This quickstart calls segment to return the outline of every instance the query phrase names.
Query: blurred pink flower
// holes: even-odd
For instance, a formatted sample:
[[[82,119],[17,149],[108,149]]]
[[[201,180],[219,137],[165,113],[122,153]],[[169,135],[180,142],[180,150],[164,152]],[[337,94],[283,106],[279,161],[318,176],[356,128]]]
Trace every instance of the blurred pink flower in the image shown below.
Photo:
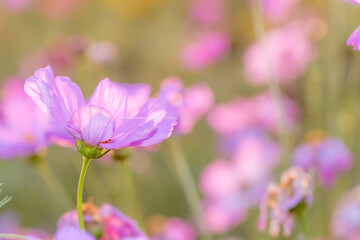
[[[151,240],[196,240],[197,238],[195,229],[188,223],[181,220],[177,218],[169,218],[160,226],[161,230],[162,231],[158,233],[151,237]]]
[[[186,134],[190,133],[193,129],[196,122],[212,107],[214,100],[214,96],[212,91],[209,86],[203,83],[197,84],[192,86],[188,88],[184,88],[180,79],[176,77],[169,77],[162,82],[161,88],[157,94],[157,98],[161,104],[163,108],[167,111],[170,116],[175,116],[178,120],[178,124],[175,128],[175,131],[180,134]]]
[[[318,141],[305,143],[296,148],[292,156],[292,161],[293,165],[299,166],[306,170],[314,169],[317,173],[320,181],[323,186],[327,187],[331,187],[334,183],[337,177],[342,173],[350,169],[352,165],[353,159],[352,155],[349,150],[344,144],[343,142],[338,139],[333,138],[329,138]]]
[[[0,105],[0,158],[7,159],[29,156],[35,154],[47,146],[56,139],[64,141],[68,140],[67,133],[58,129],[58,126],[52,124],[51,119],[37,107],[24,91],[24,79],[19,77],[13,77],[6,80],[2,92],[3,99]]]
[[[273,101],[269,94],[263,93],[247,99],[243,98],[237,98],[229,103],[216,105],[210,113],[208,117],[208,123],[219,135],[230,136],[250,127],[260,127],[275,132],[277,131],[277,117],[275,113],[275,106]],[[300,117],[300,111],[296,104],[290,98],[283,97],[283,109],[285,113],[285,118],[288,128],[292,129],[295,128]]]
[[[256,113],[256,120],[258,124],[268,130],[272,131],[276,131],[277,127],[277,117],[275,113],[276,106],[274,101],[269,94],[264,93],[258,95],[253,99],[254,103],[254,109]],[[293,100],[284,96],[283,95],[282,100],[283,110],[285,114],[284,116],[287,129],[294,129],[298,123],[300,116],[300,110]]]
[[[130,117],[126,115],[127,99],[127,91],[107,78],[101,81],[98,85],[88,103],[86,103],[79,86],[72,82],[69,77],[54,76],[52,69],[48,67],[37,70],[34,75],[27,80],[25,84],[25,91],[42,110],[50,115],[75,138],[87,146],[98,147],[105,149],[117,149],[130,146],[147,146],[159,143],[170,136],[176,121],[175,117],[168,116],[166,112],[155,99],[150,99],[144,104],[136,115]]]
[[[255,117],[253,113],[254,108],[253,107],[253,103],[251,99],[237,98],[232,101],[228,103],[224,103],[216,105],[210,112],[207,120],[210,126],[218,133],[222,135],[231,135],[236,133],[252,125],[256,122]]]
[[[357,186],[349,192],[344,195],[341,200],[338,204],[332,218],[332,231],[337,239],[350,240],[360,240],[360,186]]]
[[[73,239],[80,240],[96,240],[96,238],[92,235],[80,229],[80,227],[72,226],[68,226],[58,230],[55,235],[53,240],[69,240]]]
[[[62,1],[56,0],[38,0],[39,2],[38,6],[41,13],[46,17],[52,19],[61,19],[73,14],[78,11],[88,3],[91,1],[89,0],[60,0]]]
[[[223,159],[217,159],[209,164],[203,171],[200,180],[200,187],[205,196],[205,199],[203,204],[206,223],[211,232],[218,234],[223,233],[232,228],[238,225],[245,220],[247,207],[238,182],[236,172],[231,162]]]
[[[35,0],[0,0],[0,6],[1,6],[6,10],[11,12],[20,13],[25,11],[31,7],[33,5],[34,1]]]
[[[24,228],[20,226],[18,216],[13,212],[3,212],[0,216],[0,233],[14,234],[18,234],[23,235],[29,237],[29,240],[33,240],[31,239],[34,238],[45,240],[50,240],[51,238],[49,233],[41,229],[29,228]],[[6,240],[3,238],[1,238],[1,240]]]
[[[247,207],[245,204],[240,193],[233,195],[225,196],[216,200],[210,199],[205,200],[203,204],[205,221],[207,226],[212,233],[217,234],[222,234],[244,222],[247,216]]]
[[[266,41],[266,45],[267,53],[256,43],[251,44],[245,52],[243,58],[243,64],[245,79],[249,82],[255,85],[260,85],[268,83],[273,73],[280,83],[285,83],[292,82],[301,77],[307,68],[308,64],[314,59],[314,48],[307,35],[305,27],[303,23],[299,21],[296,21],[271,31],[267,34]],[[269,61],[267,61],[266,54],[269,54]]]
[[[73,35],[64,38],[51,44],[50,46],[41,48],[33,52],[26,56],[21,60],[19,68],[19,72],[24,75],[32,74],[33,70],[45,65],[51,65],[55,66],[54,70],[57,72],[63,72],[71,70],[74,66],[80,54],[84,52],[87,46],[89,41],[86,37],[78,35]]]
[[[349,0],[354,3],[360,4],[360,0]]]
[[[360,25],[350,36],[347,41],[347,45],[352,46],[353,46],[353,49],[357,51],[360,51]]]
[[[280,22],[288,19],[291,15],[294,9],[298,6],[301,1],[302,0],[279,0],[275,1],[271,0],[262,0],[261,2],[263,11],[267,19],[274,22]]]
[[[184,46],[181,52],[180,57],[181,61],[185,67],[193,71],[200,70],[213,64],[217,62],[223,58],[227,53],[229,49],[230,45],[230,41],[229,37],[226,33],[222,32],[207,32],[200,35],[195,41],[191,42]]]
[[[90,202],[88,202],[83,204],[84,223],[86,230],[96,236],[100,236],[100,240],[126,239],[133,240],[149,240],[139,229],[136,222],[122,213],[122,212],[111,205],[106,203],[102,204],[100,208],[98,208]],[[71,226],[78,227],[78,221],[76,209],[68,212],[61,216],[58,222],[58,229],[62,229]]]
[[[225,14],[225,1],[221,0],[191,0],[189,1],[190,7],[190,17],[195,21],[193,22],[199,23],[202,25],[208,26],[212,26],[217,25],[223,21]]]
[[[269,217],[269,234],[273,237],[277,237],[283,227],[283,235],[288,236],[290,235],[294,226],[294,218],[297,211],[302,211],[303,209],[296,210],[296,208],[301,206],[301,204],[309,205],[313,199],[313,183],[312,176],[298,167],[292,167],[281,175],[281,180],[279,186],[271,182],[268,186],[267,191],[260,205],[260,214],[258,222],[258,229],[261,231],[265,231],[267,227],[267,222]]]
[[[253,133],[249,133],[239,140],[238,145],[233,154],[232,160],[237,174],[238,181],[244,186],[253,186],[259,183],[263,183],[264,179],[268,180],[272,174],[272,170],[276,167],[280,160],[280,149],[279,144],[269,139],[264,135]],[[254,196],[255,199],[259,200],[262,194],[260,192],[260,195]]]
[[[86,51],[86,55],[87,57],[92,63],[97,64],[106,64],[114,60],[117,56],[117,47],[113,42],[107,41],[101,41],[103,42],[98,42],[92,43],[87,47]]]
[[[232,228],[238,225],[245,220],[248,208],[258,205],[262,196],[271,177],[273,168],[278,164],[280,158],[279,153],[279,146],[262,135],[252,132],[248,132],[238,140],[237,146],[230,161],[222,159],[218,159],[209,164],[202,172],[200,180],[200,188],[205,196],[204,205],[205,217],[210,230],[215,233],[223,233]]]

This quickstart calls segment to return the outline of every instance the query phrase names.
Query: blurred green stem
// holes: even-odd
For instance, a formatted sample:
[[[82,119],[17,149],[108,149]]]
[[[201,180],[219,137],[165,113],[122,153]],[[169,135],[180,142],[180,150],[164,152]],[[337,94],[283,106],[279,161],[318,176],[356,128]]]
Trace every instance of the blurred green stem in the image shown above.
[[[304,211],[300,211],[296,213],[296,216],[298,220],[301,230],[301,231],[303,234],[305,238],[304,239],[308,240],[312,239],[309,237],[309,233],[306,225],[306,219],[304,215]]]
[[[51,190],[58,200],[64,209],[67,210],[71,209],[73,206],[73,202],[69,195],[66,191],[63,186],[60,182],[56,177],[54,173],[49,166],[45,160],[36,155],[36,156],[31,157],[31,159],[30,159],[34,164],[39,174]]]
[[[253,27],[256,37],[258,44],[262,50],[264,59],[267,66],[268,67],[269,79],[268,85],[270,94],[275,106],[275,112],[277,120],[277,127],[280,135],[280,139],[282,148],[283,158],[283,165],[287,157],[289,149],[288,131],[285,119],[285,115],[283,107],[282,95],[278,80],[274,71],[274,68],[271,61],[271,57],[269,51],[266,40],[265,28],[263,22],[262,13],[261,0],[252,0],[252,13]]]
[[[87,157],[83,156],[83,162],[81,171],[78,184],[77,197],[77,209],[79,225],[81,229],[85,231],[85,228],[83,219],[82,204],[82,196],[84,180],[87,168],[91,159]]]
[[[196,223],[198,229],[200,233],[202,240],[211,240],[212,238],[211,234],[208,231],[206,226],[204,226],[205,223],[201,205],[200,197],[197,189],[195,181],[191,173],[191,171],[184,154],[181,143],[179,138],[174,135],[170,141],[169,140],[170,146],[170,150],[171,150],[176,171],[178,175],[180,183],[184,191],[186,199]]]
[[[125,179],[127,185],[128,191],[128,195],[131,207],[132,214],[135,219],[136,219],[138,223],[140,228],[144,230],[144,224],[142,215],[136,190],[133,178],[130,172],[130,170],[127,159],[120,161],[122,170],[123,176]]]
[[[41,239],[37,238],[26,236],[16,234],[12,234],[0,233],[0,239],[19,239],[34,240],[39,240]]]

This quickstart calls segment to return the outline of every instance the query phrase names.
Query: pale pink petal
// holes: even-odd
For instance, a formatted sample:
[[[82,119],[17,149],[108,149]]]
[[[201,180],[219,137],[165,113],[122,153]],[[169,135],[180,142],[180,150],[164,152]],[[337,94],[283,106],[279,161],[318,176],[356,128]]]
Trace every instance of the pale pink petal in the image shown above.
[[[107,78],[103,79],[105,80],[100,81],[91,97],[89,101],[89,105],[94,105],[105,109],[112,114],[115,121],[115,128],[118,128],[122,122],[124,118],[126,113],[127,99],[127,93],[125,89],[120,87],[118,84],[112,82]]]
[[[171,134],[174,129],[175,125],[176,127],[177,122],[176,118],[172,116],[166,116],[156,127],[156,128],[146,139],[132,143],[132,146],[138,146],[145,147],[160,143],[162,141],[168,138]]]
[[[52,71],[50,67],[48,67],[37,70],[34,75],[27,80],[24,87],[25,91],[42,110],[50,114],[61,124],[65,126],[70,119],[72,115],[77,109],[85,104],[80,88],[67,77],[59,77],[55,78]]]
[[[143,141],[151,136],[153,132],[159,124],[166,116],[166,111],[163,110],[160,105],[155,99],[151,99],[142,107],[137,115],[125,121],[124,124],[117,129],[111,142],[101,145],[105,148],[109,149],[126,147],[138,141]]]
[[[97,145],[101,142],[110,140],[112,138],[114,131],[114,121],[111,113],[104,109],[94,106],[85,106],[76,111],[73,115],[70,122],[67,127],[67,129],[72,135],[78,139],[83,140],[87,144],[93,146]]]
[[[41,68],[34,73],[34,76],[30,77],[26,82],[24,87],[25,91],[33,100],[43,111],[48,112],[48,108],[47,103],[48,105],[50,96],[42,96],[42,94],[48,93],[43,90],[42,92],[39,85],[39,83],[44,83],[40,86],[44,86],[41,88],[45,88],[45,86],[48,86],[55,85],[55,78],[52,70],[50,66],[48,66],[44,68]]]
[[[55,79],[56,85],[58,90],[59,96],[63,101],[67,110],[72,114],[78,109],[86,104],[81,90],[79,86],[71,81],[72,80],[68,77],[57,76]]]
[[[119,84],[120,87],[126,89],[127,93],[127,101],[126,116],[128,117],[136,115],[139,111],[140,109],[146,102],[150,97],[151,92],[151,88],[149,84],[144,84],[138,83],[140,84]]]

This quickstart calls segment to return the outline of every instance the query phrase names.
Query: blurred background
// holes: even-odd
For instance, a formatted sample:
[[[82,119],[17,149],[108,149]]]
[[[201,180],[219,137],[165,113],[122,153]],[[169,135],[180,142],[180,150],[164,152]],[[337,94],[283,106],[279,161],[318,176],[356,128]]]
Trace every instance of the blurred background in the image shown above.
[[[230,118],[232,112],[246,117],[258,108],[265,106],[270,99],[246,109],[242,106],[228,111],[230,121],[214,117],[218,105],[234,103],[235,99],[252,102],[261,94],[268,94],[270,78],[262,65],[267,57],[261,54],[254,31],[252,1],[242,0],[64,0],[0,0],[0,83],[15,76],[24,80],[33,74],[36,69],[51,65],[56,75],[68,76],[80,86],[86,98],[90,97],[98,82],[106,77],[118,83],[149,83],[152,87],[152,95],[156,96],[162,81],[169,76],[177,76],[181,78],[185,87],[204,82],[213,90],[215,101],[213,108],[198,121],[190,133],[179,136],[192,173],[198,185],[205,168],[216,159],[226,158],[222,147],[223,129],[234,126],[243,120],[237,116]],[[304,1],[288,0],[292,4],[279,2],[279,6],[271,6],[271,1],[263,1],[263,21],[268,37],[268,57],[274,65],[277,84],[284,99],[291,100],[289,118],[284,107],[287,128],[284,134],[276,130],[276,106],[271,104],[262,112],[264,120],[241,129],[253,129],[255,124],[267,138],[282,147],[282,162],[277,164],[271,178],[279,181],[279,171],[291,165],[293,152],[302,143],[309,142],[320,135],[338,139],[345,144],[352,156],[352,166],[338,177],[329,189],[316,186],[314,202],[308,213],[314,235],[331,239],[331,216],[341,196],[359,182],[358,146],[360,109],[359,100],[360,53],[345,44],[347,39],[360,22],[360,7],[347,1],[335,0],[328,1],[320,0]],[[168,217],[176,217],[192,223],[188,205],[174,170],[173,157],[168,146],[170,138],[153,149],[133,150],[129,161],[144,220],[158,214]],[[54,233],[58,219],[66,210],[59,203],[57,198],[39,175],[29,157],[17,157],[0,161],[0,180],[3,184],[1,196],[13,196],[12,200],[0,210],[0,214],[16,214],[20,225],[27,228],[42,228]],[[95,160],[91,162],[85,181],[84,200],[91,196],[97,205],[107,201],[131,216],[131,202],[120,163],[112,161],[110,156],[103,160]],[[81,156],[75,148],[52,145],[37,152],[43,157],[72,198],[75,207],[76,188],[81,165]],[[225,230],[215,231],[218,236],[235,236],[244,239],[268,239],[267,234],[257,232],[258,203],[253,202],[241,219]],[[199,188],[202,198],[206,199],[206,192]],[[251,154],[245,156],[251,162]],[[264,160],[272,157],[265,155]]]

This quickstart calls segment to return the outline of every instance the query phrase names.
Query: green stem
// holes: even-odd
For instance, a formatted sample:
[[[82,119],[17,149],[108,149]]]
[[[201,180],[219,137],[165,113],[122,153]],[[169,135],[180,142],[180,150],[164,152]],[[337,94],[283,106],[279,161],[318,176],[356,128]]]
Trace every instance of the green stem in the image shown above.
[[[263,53],[265,62],[268,68],[269,76],[269,80],[268,85],[270,94],[275,104],[275,112],[277,120],[277,127],[280,135],[280,139],[283,153],[283,160],[287,159],[289,149],[288,132],[287,124],[285,120],[285,113],[284,113],[282,97],[281,89],[272,64],[271,58],[267,44],[264,24],[263,23],[262,13],[261,0],[253,0],[252,3],[252,14],[253,26],[257,41]]]
[[[144,230],[144,224],[142,215],[136,190],[133,178],[130,172],[130,170],[127,161],[129,160],[122,160],[121,163],[122,172],[126,182],[128,190],[128,195],[131,206],[131,209],[133,217],[135,218],[138,223],[140,228]]]
[[[79,225],[81,229],[85,231],[85,228],[83,219],[82,204],[82,195],[84,180],[87,168],[89,163],[91,159],[87,157],[83,156],[83,162],[81,171],[78,184],[77,197],[77,209]]]
[[[35,160],[32,160],[39,174],[51,190],[58,200],[62,206],[63,208],[67,210],[72,208],[73,206],[73,202],[69,195],[66,191],[63,186],[60,182],[56,177],[54,173],[49,166],[46,161],[45,161],[38,156],[37,155]]]
[[[180,183],[184,191],[185,195],[187,201],[191,211],[200,234],[202,240],[211,240],[212,238],[211,234],[209,233],[207,227],[203,225],[205,223],[201,205],[200,197],[197,189],[195,181],[193,177],[189,166],[185,157],[184,152],[182,148],[180,140],[174,136],[170,141],[170,146],[176,171],[178,175]]]
[[[39,240],[41,239],[37,238],[26,236],[15,234],[6,234],[0,233],[0,239],[8,239],[6,240],[15,239],[20,239],[35,240]]]
[[[310,240],[309,233],[306,225],[306,221],[303,211],[299,211],[296,215],[299,222],[300,227],[303,234],[305,238],[303,239]]]

